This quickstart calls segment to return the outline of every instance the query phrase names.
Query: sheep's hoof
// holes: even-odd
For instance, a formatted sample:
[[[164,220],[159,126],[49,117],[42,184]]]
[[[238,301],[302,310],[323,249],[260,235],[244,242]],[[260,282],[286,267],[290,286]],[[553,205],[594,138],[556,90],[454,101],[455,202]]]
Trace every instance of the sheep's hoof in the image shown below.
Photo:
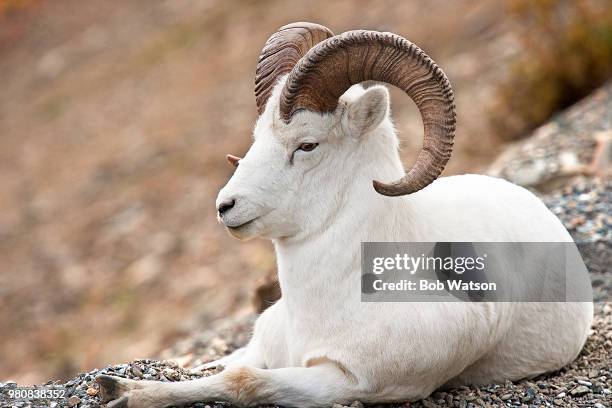
[[[123,394],[125,394],[136,387],[136,381],[107,375],[100,375],[96,377],[96,381],[99,385],[99,392],[100,398],[103,403],[110,402],[108,405],[109,408],[128,408],[128,396]]]

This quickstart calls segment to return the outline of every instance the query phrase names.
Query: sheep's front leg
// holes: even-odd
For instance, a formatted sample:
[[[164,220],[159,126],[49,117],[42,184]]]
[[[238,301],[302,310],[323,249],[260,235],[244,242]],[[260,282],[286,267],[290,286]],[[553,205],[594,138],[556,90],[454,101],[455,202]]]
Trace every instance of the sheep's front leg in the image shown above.
[[[311,367],[294,367],[274,369],[262,369],[250,367],[234,367],[212,376],[190,381],[169,383],[150,381],[138,381],[102,375],[98,377],[103,402],[109,402],[108,408],[159,408],[205,401],[222,400],[245,406],[268,404],[277,404],[283,406],[318,407],[328,406],[335,402],[348,403],[352,398],[356,398],[356,383],[334,364],[323,364]]]

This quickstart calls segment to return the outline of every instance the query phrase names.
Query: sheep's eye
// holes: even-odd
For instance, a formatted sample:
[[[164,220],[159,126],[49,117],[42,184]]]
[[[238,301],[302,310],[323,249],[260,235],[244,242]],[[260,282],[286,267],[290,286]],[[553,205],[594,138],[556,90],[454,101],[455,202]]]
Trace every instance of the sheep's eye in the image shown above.
[[[301,151],[309,152],[315,149],[318,145],[318,143],[302,143],[298,148],[298,150],[303,150]]]

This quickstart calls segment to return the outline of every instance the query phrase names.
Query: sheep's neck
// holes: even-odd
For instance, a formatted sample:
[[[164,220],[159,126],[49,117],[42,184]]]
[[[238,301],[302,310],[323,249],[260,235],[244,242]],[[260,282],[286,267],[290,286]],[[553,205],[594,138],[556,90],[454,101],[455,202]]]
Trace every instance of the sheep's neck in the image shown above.
[[[353,204],[337,213],[333,223],[324,231],[311,239],[298,242],[282,241],[275,242],[278,263],[279,277],[283,298],[291,313],[300,315],[311,312],[318,308],[328,309],[331,302],[344,306],[360,301],[361,263],[361,242],[393,240],[389,234],[397,229],[397,217],[409,217],[409,207],[403,199],[383,199],[375,200],[367,205],[363,199],[363,191],[355,191]],[[365,188],[371,188],[371,184],[367,183]]]

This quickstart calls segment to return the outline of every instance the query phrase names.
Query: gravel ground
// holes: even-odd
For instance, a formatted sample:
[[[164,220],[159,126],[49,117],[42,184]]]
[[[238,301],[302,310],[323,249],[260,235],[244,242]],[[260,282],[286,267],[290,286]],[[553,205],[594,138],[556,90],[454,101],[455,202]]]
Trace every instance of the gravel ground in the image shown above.
[[[585,244],[603,242],[612,242],[612,215],[610,211],[612,203],[612,180],[592,179],[581,177],[575,179],[561,191],[547,196],[543,197],[545,203],[561,220],[571,234],[577,244]]]
[[[609,269],[612,264],[612,214],[610,210],[612,206],[612,179],[606,179],[578,177],[571,180],[562,191],[542,197],[546,205],[559,217],[574,239],[582,255],[591,277],[595,301],[612,301],[610,297],[612,290],[612,274]]]
[[[425,400],[412,403],[372,406],[389,407],[455,407],[500,406],[525,408],[558,406],[603,408],[612,406],[612,357],[609,352],[612,348],[612,308],[610,304],[599,303],[596,307],[596,315],[593,331],[579,357],[570,365],[555,373],[538,377],[534,379],[481,387],[463,387],[451,390],[437,392]],[[181,367],[174,361],[157,361],[144,359],[112,366],[82,374],[64,384],[68,391],[68,399],[61,401],[43,401],[38,405],[23,403],[8,404],[5,400],[0,407],[64,407],[95,408],[103,406],[98,398],[98,387],[94,380],[98,374],[110,374],[122,377],[137,379],[153,379],[163,381],[182,381],[214,374],[214,371],[200,372]],[[228,352],[235,346],[234,339],[230,339],[222,345],[218,340],[216,346],[208,350],[208,355],[213,357],[216,353],[215,348],[223,348]],[[190,406],[196,408],[214,408],[231,407],[231,405],[223,402],[203,402]],[[350,406],[357,407],[363,406],[360,402],[355,402]]]

